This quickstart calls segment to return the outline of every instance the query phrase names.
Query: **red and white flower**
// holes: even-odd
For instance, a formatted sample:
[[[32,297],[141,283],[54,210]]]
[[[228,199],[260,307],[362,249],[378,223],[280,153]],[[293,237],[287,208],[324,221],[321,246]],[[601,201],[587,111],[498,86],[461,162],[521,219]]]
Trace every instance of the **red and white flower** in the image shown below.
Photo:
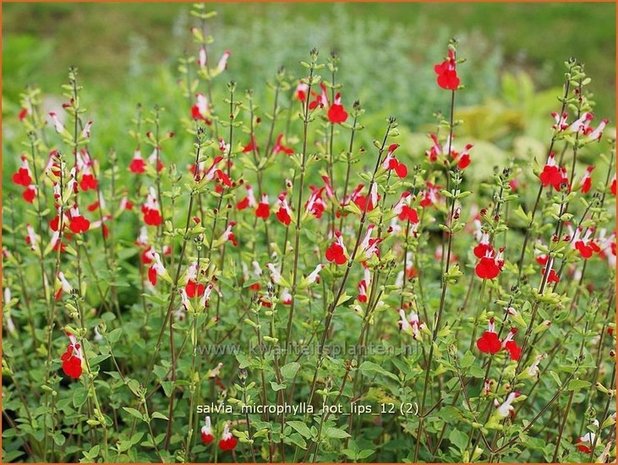
[[[262,194],[261,200],[257,206],[256,210],[255,211],[255,216],[258,218],[264,219],[264,220],[268,219],[268,218],[270,214],[270,208],[269,204],[268,195],[266,194]]]
[[[147,197],[146,201],[142,206],[141,210],[143,214],[143,220],[146,225],[151,226],[158,226],[162,224],[163,220],[161,213],[156,191],[153,187],[150,187]]]
[[[328,248],[325,255],[327,260],[338,265],[342,265],[347,263],[348,258],[348,254],[340,232],[338,230],[335,234],[335,240]]]
[[[205,416],[204,424],[201,428],[201,440],[204,445],[208,445],[213,442],[214,438],[211,422],[210,416]]]
[[[492,355],[498,353],[502,348],[502,344],[495,330],[495,324],[493,318],[491,318],[488,323],[488,330],[486,330],[476,342],[476,346],[482,353],[486,353]]]
[[[145,172],[145,162],[142,156],[139,148],[134,151],[133,157],[129,165],[129,169],[132,173],[137,174],[141,174]]]
[[[224,429],[221,438],[219,442],[219,448],[223,451],[230,451],[235,449],[238,443],[238,439],[234,437],[229,428],[229,423],[224,424]]]
[[[278,209],[276,213],[276,216],[279,221],[286,226],[289,226],[291,222],[292,211],[287,201],[287,193],[283,192],[278,196],[277,205]]]
[[[74,335],[67,333],[70,341],[65,352],[61,357],[63,372],[68,376],[74,379],[79,379],[83,371],[82,362],[84,358],[81,346]]]
[[[399,309],[399,313],[400,317],[399,324],[400,330],[404,333],[411,335],[413,339],[418,340],[421,332],[424,328],[425,324],[420,321],[417,313],[411,311],[406,317],[404,309]]]

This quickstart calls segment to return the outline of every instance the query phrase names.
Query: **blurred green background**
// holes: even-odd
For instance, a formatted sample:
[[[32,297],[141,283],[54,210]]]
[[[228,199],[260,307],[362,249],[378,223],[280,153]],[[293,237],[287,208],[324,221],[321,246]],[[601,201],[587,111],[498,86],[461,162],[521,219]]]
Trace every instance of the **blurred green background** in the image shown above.
[[[458,68],[466,89],[458,95],[458,116],[466,121],[458,135],[491,142],[494,155],[500,149],[523,155],[542,150],[551,129],[550,112],[557,110],[565,60],[573,56],[585,63],[597,101],[596,113],[615,122],[615,3],[545,3],[539,4],[323,3],[211,3],[209,8],[219,13],[209,24],[215,42],[210,48],[216,58],[226,49],[233,51],[228,70],[215,86],[215,100],[223,101],[228,78],[238,81],[240,90],[255,88],[257,101],[265,110],[271,106],[272,91],[264,86],[281,64],[296,78],[303,72],[298,63],[314,45],[321,50],[323,61],[332,48],[341,54],[339,81],[343,83],[344,104],[359,98],[366,109],[365,125],[380,128],[385,116],[395,115],[411,133],[423,134],[435,124],[434,113],[447,110],[443,91],[436,87],[433,65],[443,58],[450,37],[460,40],[459,55],[469,60]],[[129,160],[133,142],[118,136],[127,134],[136,103],[163,105],[168,111],[168,127],[173,130],[181,129],[178,116],[187,117],[186,100],[178,89],[177,59],[185,53],[196,53],[189,32],[194,20],[189,13],[191,4],[85,4],[75,3],[41,4],[3,4],[3,97],[5,145],[21,133],[15,118],[19,109],[19,94],[28,83],[40,86],[50,99],[58,99],[70,65],[78,66],[84,88],[83,100],[90,116],[97,121],[97,136],[92,145],[106,151],[113,145],[122,159]],[[411,142],[422,154],[427,144],[425,135]]]
[[[412,88],[421,74],[426,75],[428,62],[423,61],[428,49],[443,48],[445,39],[453,35],[462,41],[461,55],[483,59],[469,65],[477,75],[489,65],[501,70],[527,70],[541,88],[555,85],[561,78],[563,61],[571,55],[585,62],[600,94],[604,96],[598,107],[605,113],[613,113],[615,70],[615,5],[582,3],[558,4],[396,4],[381,3],[363,4],[291,4],[213,3],[210,7],[220,13],[212,25],[218,48],[230,48],[236,57],[230,63],[231,75],[241,82],[247,78],[253,85],[281,64],[292,66],[314,45],[342,50],[345,64],[374,67],[373,71],[354,69],[354,75],[367,73],[379,80],[384,73],[397,74],[398,80]],[[158,65],[173,67],[175,59],[189,44],[190,4],[36,4],[4,4],[3,20],[5,95],[12,98],[27,82],[35,82],[52,91],[66,78],[66,68],[72,64],[79,66],[85,81],[106,91],[119,89],[137,76],[145,78]],[[382,60],[376,53],[392,61],[389,71],[378,67]],[[399,62],[409,62],[413,67],[401,67]],[[256,57],[255,49],[265,51]],[[496,91],[491,85],[484,92]],[[351,69],[344,68],[349,77]]]

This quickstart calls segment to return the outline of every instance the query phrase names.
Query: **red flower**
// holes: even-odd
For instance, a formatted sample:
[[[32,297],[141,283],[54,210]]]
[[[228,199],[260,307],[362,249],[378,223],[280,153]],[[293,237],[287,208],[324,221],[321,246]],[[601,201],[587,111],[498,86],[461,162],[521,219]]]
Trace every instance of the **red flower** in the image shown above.
[[[493,318],[488,321],[488,330],[483,333],[476,343],[478,349],[483,353],[495,354],[499,352],[502,348],[502,344],[495,330],[494,322]]]
[[[21,108],[18,115],[19,121],[22,121],[27,117],[28,113],[28,109],[26,108]]]
[[[236,207],[238,210],[242,210],[246,209],[249,205],[249,199],[248,197],[244,197],[244,198],[237,202]]]
[[[156,286],[157,280],[158,275],[155,267],[153,265],[148,271],[148,278],[150,282],[153,286]]]
[[[213,442],[214,438],[213,431],[212,433],[211,421],[209,416],[205,416],[205,422],[201,429],[201,438],[202,442],[204,445],[208,445]]]
[[[584,195],[590,191],[592,185],[591,172],[593,171],[594,167],[595,166],[588,166],[584,175],[581,181],[581,191]]]
[[[288,155],[291,155],[295,153],[295,151],[293,148],[285,146],[282,142],[283,138],[283,134],[279,134],[275,142],[273,149],[273,153],[276,154],[280,153],[284,153]]]
[[[419,221],[418,215],[416,209],[412,208],[407,205],[403,205],[401,212],[398,217],[400,221],[409,221],[412,223],[418,223]]]
[[[291,218],[287,210],[286,210],[282,207],[277,211],[276,215],[277,219],[283,224],[287,226],[289,226],[290,222],[291,222]]]
[[[477,347],[481,352],[485,353],[494,354],[498,353],[501,349],[501,343],[496,333],[491,331],[485,331],[482,336],[478,339],[476,343]]]
[[[13,174],[12,179],[13,183],[26,187],[27,187],[32,183],[32,179],[27,161],[24,156],[22,159],[22,164],[16,173]]]
[[[548,160],[544,167],[544,168],[539,177],[543,187],[552,186],[555,190],[559,191],[562,184],[568,184],[568,178],[566,175],[566,170],[562,167],[557,166],[555,159],[555,155],[552,153],[550,153]]]
[[[82,177],[80,184],[82,191],[86,191],[90,189],[95,190],[97,189],[98,183],[96,179],[93,174],[84,174]]]
[[[218,180],[227,187],[231,187],[234,185],[228,175],[218,168],[215,173],[217,177]]]
[[[90,221],[86,219],[86,218],[79,214],[79,211],[76,205],[71,209],[70,227],[71,231],[76,234],[83,233],[87,232],[90,227]]]
[[[517,345],[516,341],[510,341],[505,344],[505,347],[508,351],[512,360],[518,361],[520,359],[522,350],[520,346]]]
[[[82,355],[80,345],[72,334],[67,334],[71,341],[67,347],[66,352],[61,357],[63,372],[68,376],[74,379],[80,378],[82,371]]]
[[[253,291],[254,292],[258,292],[261,288],[261,286],[259,282],[255,282],[249,286],[249,290]]]
[[[483,233],[481,240],[477,246],[473,250],[475,256],[479,259],[485,257],[488,253],[492,255],[494,250],[489,241],[489,234]]]
[[[222,437],[219,442],[219,448],[223,451],[230,451],[235,449],[239,440],[233,436],[229,429],[229,425],[226,423],[224,427],[224,431],[223,432]]]
[[[341,96],[338,92],[335,97],[335,101],[330,107],[328,111],[327,116],[329,121],[334,124],[338,123],[342,123],[346,121],[348,117],[348,114],[341,103]]]
[[[186,294],[189,298],[193,298],[197,296],[202,296],[205,291],[205,285],[190,279],[187,283],[185,287]]]
[[[154,226],[158,226],[162,224],[163,220],[159,210],[151,209],[147,208],[144,212],[143,220],[146,225]]]
[[[208,118],[209,114],[209,104],[207,98],[203,94],[199,93],[196,96],[196,102],[191,108],[191,115],[194,120],[203,120],[206,124],[210,125],[212,121]]]
[[[286,197],[286,193],[284,192],[278,196],[277,206],[278,204],[279,208],[276,214],[277,219],[283,224],[288,227],[291,222],[291,210],[288,204]]]
[[[328,248],[325,255],[327,260],[335,263],[338,265],[344,265],[347,261],[347,256],[345,246],[341,237],[340,234],[337,234],[337,239]]]
[[[295,94],[297,99],[298,100],[302,102],[306,101],[307,95],[308,85],[299,81],[299,82],[297,86]]]
[[[325,187],[319,189],[314,186],[310,186],[312,193],[307,202],[305,206],[307,210],[312,213],[315,218],[320,219],[322,215],[325,210],[326,205],[322,197]]]
[[[456,71],[456,67],[455,52],[449,48],[447,59],[441,63],[434,66],[434,70],[437,75],[437,83],[441,88],[454,91],[458,89],[460,81]]]
[[[611,183],[611,185],[610,189],[613,195],[616,196],[617,194],[617,184],[616,175],[614,175],[614,177]]]
[[[141,155],[140,150],[135,150],[133,158],[129,165],[129,169],[132,173],[136,174],[140,174],[144,173],[145,169],[145,162]]]
[[[500,274],[503,263],[501,256],[501,251],[494,257],[493,251],[488,251],[480,260],[476,266],[475,271],[478,277],[482,279],[494,279]]]
[[[36,195],[36,189],[34,185],[30,185],[23,191],[22,196],[25,201],[29,203],[33,203],[33,201]]]
[[[263,193],[261,201],[258,205],[255,211],[255,213],[256,217],[261,218],[265,220],[268,218],[270,214],[270,210],[268,201],[268,197],[265,193],[264,195]]]
[[[586,243],[584,241],[580,240],[580,241],[575,242],[575,247],[579,252],[581,257],[585,259],[588,259],[592,257],[594,251],[593,246]]]
[[[550,269],[549,276],[548,274],[547,281],[549,283],[559,283],[560,279],[560,278],[554,269]],[[544,275],[546,271],[545,267],[542,271],[543,276]]]
[[[257,150],[257,146],[254,135],[253,137],[252,135],[251,138],[248,144],[244,146],[243,150],[241,151],[244,153],[253,152],[251,151]]]

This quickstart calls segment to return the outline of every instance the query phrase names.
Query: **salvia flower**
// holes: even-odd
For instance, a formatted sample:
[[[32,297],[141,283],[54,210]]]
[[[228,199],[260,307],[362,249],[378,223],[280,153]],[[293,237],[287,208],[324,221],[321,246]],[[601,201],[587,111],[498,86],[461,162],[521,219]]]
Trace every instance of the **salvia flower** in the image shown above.
[[[336,240],[328,248],[326,252],[326,259],[329,261],[338,265],[342,265],[346,263],[348,259],[347,252],[340,232],[335,232]]]
[[[399,321],[399,326],[401,331],[412,336],[414,340],[419,340],[421,330],[423,330],[425,326],[419,319],[418,314],[413,311],[412,310],[406,318],[404,309],[399,309],[400,320]]]
[[[399,162],[395,156],[393,155],[395,151],[399,146],[399,144],[391,144],[388,148],[387,155],[383,162],[383,167],[387,170],[392,170],[396,173],[399,178],[406,178],[408,171],[407,166],[403,163]]]
[[[70,224],[69,226],[72,232],[76,234],[83,233],[87,232],[90,227],[90,221],[80,214],[77,204],[73,204],[75,205],[70,209]]]
[[[348,117],[348,113],[346,112],[344,107],[341,103],[341,93],[336,93],[334,101],[329,107],[327,115],[329,121],[334,124],[338,124],[342,123],[346,121]]]
[[[194,120],[203,120],[207,124],[211,124],[210,116],[209,103],[207,97],[201,93],[197,93],[195,102],[191,109],[191,115]]]
[[[367,296],[368,289],[371,284],[371,273],[368,267],[364,267],[364,278],[359,282],[358,286],[358,290],[359,294],[358,297],[358,301],[362,303],[366,303],[368,299],[368,294]]]
[[[508,351],[511,359],[517,361],[521,358],[521,354],[522,350],[521,348],[514,339],[515,335],[517,332],[517,328],[511,328],[509,333],[502,342],[502,348]]]
[[[205,291],[205,285],[197,282],[198,276],[198,265],[196,261],[189,266],[187,273],[186,282],[184,290],[189,298],[193,298],[197,296],[201,296]]]
[[[235,449],[238,443],[238,439],[234,437],[229,428],[229,423],[224,424],[224,429],[221,438],[219,442],[219,448],[223,451],[230,451]]]
[[[79,379],[82,373],[82,369],[83,353],[80,345],[74,335],[67,333],[70,341],[65,352],[61,357],[63,372],[68,376],[74,379]]]
[[[594,166],[588,166],[585,172],[580,181],[580,189],[583,194],[585,194],[589,192],[591,188],[592,184],[592,181],[591,174],[594,169]]]
[[[495,326],[493,318],[488,322],[488,330],[486,330],[476,342],[477,348],[483,353],[491,354],[492,355],[498,353],[502,348],[502,344],[495,330]]]
[[[129,169],[132,173],[137,174],[141,174],[145,172],[145,162],[143,158],[139,149],[136,149],[134,152],[133,157],[129,165]]]
[[[239,210],[243,210],[249,207],[253,208],[257,207],[257,203],[254,194],[253,187],[249,184],[245,184],[246,192],[247,190],[247,195],[239,201],[237,202],[236,207]]]
[[[60,300],[63,293],[69,293],[74,289],[65,277],[63,272],[59,271],[57,277],[54,296],[55,300]]]
[[[29,224],[27,224],[26,227],[26,233],[27,231],[26,240],[26,244],[28,244],[33,251],[37,249],[38,245],[39,239],[38,235],[35,232],[33,227]]]
[[[322,199],[322,195],[325,189],[324,187],[318,189],[318,188],[314,186],[309,186],[312,192],[305,206],[307,211],[311,213],[315,218],[320,219],[326,207],[324,200]]]
[[[146,201],[142,206],[143,220],[146,225],[153,226],[158,226],[162,224],[163,220],[160,210],[156,192],[153,187],[150,187],[148,195]]]
[[[65,129],[62,123],[59,119],[58,115],[54,112],[50,112],[49,115],[52,120],[55,129],[57,133],[61,134],[65,132]]]
[[[32,184],[26,188],[22,193],[22,197],[25,201],[32,204],[36,196],[37,191],[37,187],[33,184]]]
[[[285,191],[278,196],[277,204],[278,208],[276,213],[276,217],[280,222],[286,226],[289,226],[291,222],[291,214],[292,212],[287,200]]]
[[[268,200],[268,196],[267,194],[263,194],[259,203],[255,211],[255,216],[258,218],[264,219],[264,220],[268,219],[268,218],[270,214],[270,208]]]
[[[455,52],[452,48],[448,48],[448,57],[441,63],[434,66],[434,70],[437,76],[437,83],[442,89],[456,91],[460,84],[460,80],[457,74]]]
[[[505,418],[511,415],[515,410],[512,404],[515,400],[521,394],[517,391],[515,391],[510,393],[505,401],[501,405],[496,399],[495,401],[496,411],[496,415],[500,418]]]
[[[579,237],[580,230],[579,227],[574,238],[573,243],[574,248],[579,252],[581,257],[586,260],[592,257],[593,253],[599,253],[601,250],[598,244],[591,238],[593,231],[590,229],[587,230],[583,237]]]
[[[496,254],[493,249],[488,249],[483,257],[481,257],[475,268],[475,272],[478,277],[482,279],[494,279],[501,273],[504,262],[502,257],[504,252],[501,248]]]
[[[304,279],[303,284],[304,286],[308,286],[313,284],[318,281],[319,277],[319,273],[320,273],[324,266],[323,264],[318,264],[314,270]]]
[[[283,144],[283,139],[284,135],[283,134],[279,134],[276,139],[275,143],[272,150],[273,154],[283,153],[287,155],[292,155],[296,152],[295,151],[294,149]]]
[[[21,156],[21,165],[17,172],[13,174],[12,179],[13,183],[24,187],[28,187],[32,182],[32,177],[28,162],[25,156]]]
[[[295,92],[295,98],[301,102],[305,102],[306,98],[307,98],[308,86],[307,84],[301,81],[298,82]]]
[[[238,244],[237,240],[232,230],[236,223],[232,221],[230,221],[227,226],[221,237],[221,241],[224,242],[230,242],[232,245],[237,246]]]
[[[543,187],[552,186],[556,191],[560,191],[563,184],[568,184],[568,178],[566,175],[566,169],[558,166],[555,160],[555,155],[552,151],[549,156],[547,161],[539,177]]]
[[[214,439],[213,431],[212,429],[210,416],[205,416],[204,424],[201,428],[201,440],[204,445],[208,445],[212,443]]]
[[[474,247],[473,252],[476,257],[480,259],[486,256],[488,252],[492,253],[494,249],[490,242],[490,238],[488,233],[483,232],[481,236],[480,242]]]
[[[152,260],[152,264],[148,271],[148,278],[152,286],[156,286],[158,277],[162,277],[168,280],[170,279],[168,273],[163,264],[160,255],[152,249],[149,251],[150,259]]]

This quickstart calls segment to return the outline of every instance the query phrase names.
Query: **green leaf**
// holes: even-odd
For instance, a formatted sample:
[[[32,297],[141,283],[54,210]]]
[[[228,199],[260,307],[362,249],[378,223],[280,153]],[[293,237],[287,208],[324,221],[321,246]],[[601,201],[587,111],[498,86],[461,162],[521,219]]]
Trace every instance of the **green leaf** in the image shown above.
[[[272,381],[270,382],[272,390],[276,392],[278,391],[286,388],[286,384],[279,384],[274,381]]]
[[[351,437],[351,435],[342,429],[331,427],[326,427],[324,431],[324,433],[325,437],[329,438],[342,439],[346,438]]]
[[[465,354],[461,361],[460,365],[462,369],[464,369],[468,368],[473,364],[475,360],[475,356],[472,352],[468,350]]]
[[[143,421],[145,419],[144,418],[141,412],[140,413],[137,409],[128,407],[123,407],[123,409],[131,415]]]
[[[168,421],[169,421],[169,418],[165,415],[160,412],[153,412],[152,417],[152,419],[162,419]]]
[[[306,438],[310,438],[311,436],[311,432],[304,422],[298,421],[287,421],[286,423],[304,437]]]
[[[281,373],[285,379],[289,380],[290,379],[294,378],[300,368],[300,363],[296,362],[291,362],[281,367]]]
[[[374,373],[386,376],[398,382],[397,376],[389,372],[380,366],[375,363],[368,361],[366,361],[361,364],[359,368],[362,374],[369,374]]]
[[[465,451],[468,444],[468,438],[467,434],[459,430],[453,429],[449,435],[449,441],[458,448],[461,452]]]
[[[577,391],[586,388],[587,388],[592,384],[588,381],[575,379],[569,382],[568,386],[568,390],[573,391]]]
[[[117,342],[122,334],[122,328],[118,328],[111,331],[107,334],[107,339],[110,344],[113,344]]]

